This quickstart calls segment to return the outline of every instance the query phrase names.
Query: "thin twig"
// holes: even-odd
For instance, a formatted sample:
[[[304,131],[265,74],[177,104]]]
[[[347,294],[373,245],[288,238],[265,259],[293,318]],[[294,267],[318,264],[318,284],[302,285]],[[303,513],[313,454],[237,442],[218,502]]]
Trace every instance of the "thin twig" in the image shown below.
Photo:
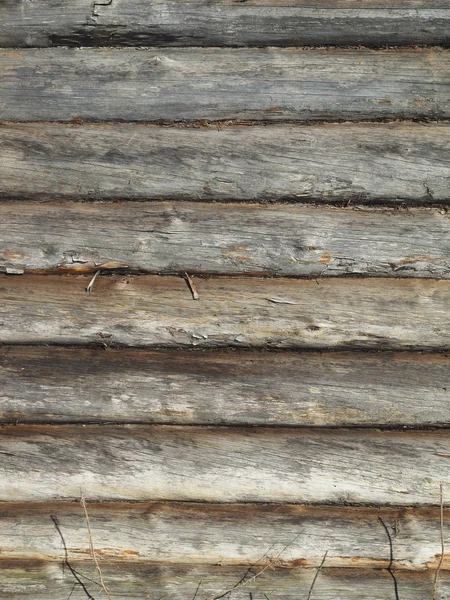
[[[55,516],[51,515],[51,518],[60,537],[62,542],[65,555],[64,563],[69,569],[79,585],[80,585],[85,594],[89,600],[96,600],[90,593],[83,582],[78,575],[69,562],[68,557],[68,552],[64,537],[61,530],[58,522]]]
[[[231,591],[242,585],[246,579],[249,574],[258,563],[259,563],[266,557],[273,547],[272,545],[267,552],[263,555],[254,563],[249,566],[242,577],[240,579],[233,587],[224,592],[219,595],[214,595],[207,598],[206,600],[217,600],[231,593]]]
[[[202,580],[199,581],[199,582],[196,590],[192,600],[196,600],[197,595],[199,590],[202,583]]]
[[[440,530],[441,550],[441,554],[440,558],[435,574],[433,589],[433,600],[437,600],[437,593],[439,576],[440,572],[444,559],[445,554],[444,531],[444,514],[443,491],[443,484],[444,483],[440,482]]]
[[[383,520],[379,515],[378,518],[384,529],[387,535],[389,541],[390,553],[390,560],[389,565],[387,569],[393,580],[394,586],[395,596],[395,600],[399,600],[398,586],[395,574],[393,568],[394,559],[393,552],[393,544],[391,535],[387,526]]]
[[[199,295],[191,277],[189,276],[187,272],[185,272],[184,275],[186,281],[191,292],[194,301],[195,300],[199,300]]]
[[[286,549],[294,543],[303,532],[303,530],[293,538],[279,553],[276,557],[268,562],[267,565],[249,579],[247,581],[246,578],[250,572],[268,553],[270,549],[255,563],[249,567],[243,577],[233,586],[224,592],[219,594],[208,597],[207,600],[218,600],[229,594],[234,590],[239,587],[245,586],[252,582],[274,564],[279,557],[284,553]]]
[[[78,584],[76,581],[73,585],[72,589],[67,599],[68,600],[70,600],[76,587]]]
[[[101,586],[106,595],[108,600],[112,600],[109,591],[106,586],[104,582],[101,569],[96,554],[93,543],[91,530],[90,519],[88,514],[87,507],[83,494],[81,494],[81,498],[80,502],[84,510],[86,522],[88,530],[89,542],[90,548],[90,552],[93,559],[98,573]]]
[[[307,599],[308,600],[312,597],[313,590],[319,575],[319,574],[323,567],[328,553],[328,549],[324,555],[320,564],[316,572],[314,577],[310,588],[309,591]]]
[[[100,273],[100,270],[98,270],[94,275],[92,278],[85,291],[88,293],[92,292],[93,286],[95,282],[96,279]]]

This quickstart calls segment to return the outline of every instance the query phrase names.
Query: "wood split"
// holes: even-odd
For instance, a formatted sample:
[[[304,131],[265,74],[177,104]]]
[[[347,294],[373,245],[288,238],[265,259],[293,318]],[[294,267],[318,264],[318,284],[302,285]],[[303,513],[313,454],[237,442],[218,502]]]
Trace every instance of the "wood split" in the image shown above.
[[[199,300],[199,295],[196,288],[195,283],[194,285],[192,278],[187,274],[189,273],[185,272],[184,277],[191,292],[194,301],[195,300]]]

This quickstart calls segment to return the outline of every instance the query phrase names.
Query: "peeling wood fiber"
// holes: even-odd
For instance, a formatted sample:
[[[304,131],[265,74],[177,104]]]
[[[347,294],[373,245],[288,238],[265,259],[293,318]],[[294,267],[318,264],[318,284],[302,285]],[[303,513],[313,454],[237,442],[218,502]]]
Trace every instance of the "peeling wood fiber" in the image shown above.
[[[205,0],[186,1],[182,0],[126,0],[107,2],[93,2],[89,0],[72,0],[69,5],[63,0],[3,0],[0,7],[0,44],[7,47],[30,46],[38,47],[67,45],[78,46],[281,46],[316,45],[366,45],[371,46],[433,44],[449,44],[450,11],[447,0],[366,0],[356,3],[352,0],[324,0],[314,2],[310,0],[248,0],[244,4],[230,0],[219,0],[212,3]]]
[[[28,272],[59,271],[84,272],[122,268],[152,273],[198,273],[240,275],[264,275],[292,277],[318,276],[325,277],[345,275],[450,278],[450,224],[448,215],[443,209],[427,208],[387,209],[360,207],[335,208],[328,206],[288,205],[222,204],[162,202],[120,203],[23,203],[18,207],[17,203],[4,201],[0,205],[0,269],[20,269]]]
[[[283,125],[202,129],[167,128],[148,125],[126,124],[102,125],[12,124],[0,126],[0,175],[2,183],[0,197],[38,199],[118,199],[239,200],[250,201],[293,200],[380,202],[387,201],[413,203],[447,202],[450,197],[450,124],[345,124],[302,126]]]
[[[256,502],[397,505],[439,505],[439,483],[449,486],[450,431],[445,430],[422,432],[394,432],[390,431],[251,428],[212,428],[161,426],[3,426],[0,432],[1,475],[0,502],[73,500],[79,498],[81,489],[87,501],[100,500],[166,500],[220,502]]]
[[[0,348],[0,422],[124,422],[190,425],[195,424],[313,426],[369,426],[412,427],[446,426],[450,425],[450,360],[448,356],[407,353],[303,353],[235,352],[231,353],[129,350],[125,349],[113,350],[46,347],[13,347]]]
[[[141,276],[97,277],[92,294],[85,291],[91,278],[55,276],[10,277],[4,274],[0,279],[2,302],[0,306],[0,342],[4,343],[124,345],[128,346],[219,347],[341,348],[450,350],[450,332],[448,326],[448,307],[450,300],[450,282],[446,280],[369,279],[277,280],[224,278],[205,280],[195,279],[200,301],[194,301],[185,281],[180,277]]]
[[[97,121],[186,121],[235,119],[265,121],[304,120],[446,119],[450,118],[450,52],[436,48],[399,50],[337,49],[199,49],[87,49],[75,50],[59,48],[34,50],[0,50],[0,119],[4,121],[70,121],[74,118]]]

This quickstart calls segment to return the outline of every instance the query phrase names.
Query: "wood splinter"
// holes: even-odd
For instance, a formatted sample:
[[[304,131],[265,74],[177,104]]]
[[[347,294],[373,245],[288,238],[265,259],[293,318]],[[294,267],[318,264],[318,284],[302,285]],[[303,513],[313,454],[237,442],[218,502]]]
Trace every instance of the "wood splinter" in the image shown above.
[[[7,275],[22,275],[24,274],[24,270],[19,268],[15,268],[9,267],[0,266],[0,273],[3,273]]]
[[[193,300],[199,300],[199,295],[191,277],[189,276],[187,272],[184,272],[184,277],[192,294]]]
[[[100,273],[100,270],[98,270],[94,275],[92,278],[85,291],[88,293],[91,293],[96,279]]]

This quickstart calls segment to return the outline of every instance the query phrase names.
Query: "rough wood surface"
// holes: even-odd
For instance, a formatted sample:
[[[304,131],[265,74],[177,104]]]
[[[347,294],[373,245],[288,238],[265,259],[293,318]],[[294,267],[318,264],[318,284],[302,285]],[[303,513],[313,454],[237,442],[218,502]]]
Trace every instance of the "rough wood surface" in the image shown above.
[[[200,300],[194,301],[186,282],[180,277],[139,276],[97,277],[91,294],[85,291],[91,277],[55,276],[4,276],[0,277],[0,343],[44,343],[73,344],[96,343],[106,345],[148,346],[251,347],[315,348],[420,349],[450,349],[450,332],[448,326],[448,308],[450,300],[450,280],[401,279],[373,279],[278,280],[221,278],[195,281]]]
[[[0,479],[0,501],[38,501],[69,500],[79,498],[81,489],[88,500],[166,500],[220,502],[267,502],[423,505],[439,505],[439,484],[449,485],[450,432],[446,430],[417,432],[335,429],[245,428],[216,428],[162,426],[114,425],[9,426],[0,429]]]
[[[64,0],[3,0],[0,9],[0,42],[1,46],[104,45],[220,46],[273,45],[290,46],[315,44],[361,44],[378,46],[409,44],[448,44],[450,16],[448,2],[444,0],[368,0],[359,3],[352,0],[287,0],[249,0],[243,4],[228,0],[219,0],[212,3],[205,0],[155,0],[150,3],[146,0],[129,0],[98,2],[90,0],[72,0],[69,7]]]
[[[386,276],[448,278],[450,274],[450,222],[446,211],[429,208],[387,209],[368,207],[344,208],[297,205],[214,204],[153,202],[133,203],[18,203],[0,202],[0,269],[12,268],[33,271],[64,270],[86,272],[121,267],[152,273],[260,274],[282,276],[329,276],[351,274]]]
[[[450,124],[348,124],[305,126],[279,125],[214,129],[165,128],[149,125],[127,124],[117,125],[11,124],[0,128],[0,160],[1,196],[15,198],[109,198],[114,199],[145,198],[149,199],[262,200],[287,199],[295,201],[309,199],[320,201],[341,200],[373,201],[446,202],[450,197]]]
[[[180,50],[94,49],[58,49],[0,51],[0,118],[5,121],[70,121],[75,118],[96,121],[173,121],[222,120],[226,119],[276,121],[284,120],[335,120],[418,119],[422,118],[445,119],[450,118],[450,52],[433,48],[381,51],[362,49],[184,49]]]
[[[290,505],[163,503],[88,503],[88,511],[95,548],[102,560],[181,564],[240,565],[244,567],[258,562],[260,569],[273,562],[285,568],[300,566],[307,568],[318,567],[328,550],[326,565],[333,568],[363,569],[386,569],[389,564],[389,542],[380,517],[391,533],[395,569],[414,571],[436,568],[440,552],[440,527],[439,508],[346,508]],[[57,561],[65,559],[60,537],[51,516],[55,516],[66,543],[69,560],[91,561],[84,513],[79,503],[27,503],[0,504],[0,566],[11,560],[40,560]],[[450,533],[450,511],[446,508],[444,516],[444,535],[447,540]],[[446,554],[443,569],[450,568],[450,556]]]
[[[155,564],[109,563],[101,562],[102,573],[114,600],[191,600],[195,597],[198,600],[212,600],[236,585],[245,574],[245,569],[237,567]],[[86,600],[86,594],[77,583],[69,569],[60,563],[1,561],[2,577],[0,581],[0,594],[9,600],[46,600],[50,598],[67,599],[71,594],[71,600]],[[395,589],[392,578],[386,570],[330,569],[325,566],[317,578],[311,598],[323,600],[384,600],[394,598]],[[232,598],[236,600],[279,600],[307,598],[317,570],[298,567],[287,569],[272,567],[255,577],[261,570],[256,566],[246,578],[247,584],[233,589]],[[415,573],[399,572],[396,576],[401,600],[421,600],[432,598],[434,572]],[[102,598],[101,591],[98,585],[98,577],[93,565],[74,562],[73,567],[84,577],[83,581],[93,598]],[[447,572],[442,572],[439,585],[439,599],[446,599],[450,590],[450,578]]]
[[[450,424],[450,360],[447,356],[400,353],[300,353],[238,352],[226,353],[170,351],[158,352],[121,349],[108,351],[51,347],[0,347],[0,422],[108,422],[195,424],[333,426],[429,426]]]

